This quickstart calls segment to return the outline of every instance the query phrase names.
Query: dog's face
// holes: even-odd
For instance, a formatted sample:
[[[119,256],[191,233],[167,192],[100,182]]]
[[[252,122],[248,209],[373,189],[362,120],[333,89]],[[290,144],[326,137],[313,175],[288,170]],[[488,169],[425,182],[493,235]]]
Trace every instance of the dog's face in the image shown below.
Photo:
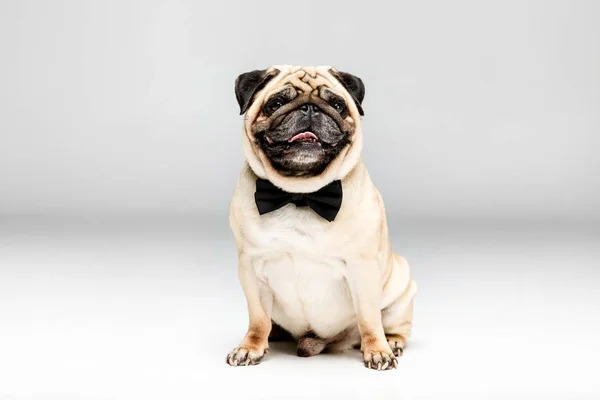
[[[300,92],[292,85],[288,84],[267,98],[263,105],[259,119],[255,122],[253,131],[260,147],[277,171],[286,176],[311,176],[320,174],[348,143],[352,127],[351,121],[344,121],[348,116],[348,110],[347,105],[343,98],[324,86],[315,94],[305,94]]]
[[[359,117],[363,114],[361,103],[364,97],[364,86],[361,79],[350,74],[323,67],[314,68],[304,67],[282,68],[271,67],[265,70],[257,70],[242,74],[236,80],[235,90],[241,114],[246,113],[251,107],[253,112],[246,114],[247,133],[255,149],[276,173],[284,177],[312,177],[322,174],[331,163],[343,154],[345,149],[351,145]]]

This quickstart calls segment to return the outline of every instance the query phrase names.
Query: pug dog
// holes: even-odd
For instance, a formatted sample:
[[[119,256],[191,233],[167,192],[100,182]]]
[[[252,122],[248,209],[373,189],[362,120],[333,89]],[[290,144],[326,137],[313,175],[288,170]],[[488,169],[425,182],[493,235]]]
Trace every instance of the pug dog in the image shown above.
[[[329,66],[310,67],[278,65],[240,74],[235,81],[235,95],[244,119],[243,132],[244,163],[231,201],[229,222],[238,250],[239,279],[247,301],[249,324],[241,343],[227,355],[226,362],[233,366],[257,365],[268,351],[270,341],[286,339],[297,341],[297,355],[304,357],[313,356],[325,351],[341,351],[360,347],[365,367],[386,371],[397,367],[397,357],[402,354],[412,329],[413,304],[418,285],[410,278],[408,261],[392,252],[383,200],[360,157],[362,145],[361,119],[365,87],[360,78]]]

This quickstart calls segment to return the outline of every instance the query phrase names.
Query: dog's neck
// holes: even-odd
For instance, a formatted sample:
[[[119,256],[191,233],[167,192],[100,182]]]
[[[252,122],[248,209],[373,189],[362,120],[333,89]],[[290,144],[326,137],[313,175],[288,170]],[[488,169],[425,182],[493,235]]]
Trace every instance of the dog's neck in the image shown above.
[[[253,168],[251,164],[247,161],[248,168],[254,179],[263,179],[267,180],[285,192],[294,193],[313,193],[337,180],[344,182],[359,170],[362,165],[362,160],[358,159],[356,163],[353,164],[351,168],[342,175],[332,175],[332,177],[325,177],[324,174],[308,178],[304,177],[288,177],[277,174],[271,174],[268,176],[264,172],[260,174]]]

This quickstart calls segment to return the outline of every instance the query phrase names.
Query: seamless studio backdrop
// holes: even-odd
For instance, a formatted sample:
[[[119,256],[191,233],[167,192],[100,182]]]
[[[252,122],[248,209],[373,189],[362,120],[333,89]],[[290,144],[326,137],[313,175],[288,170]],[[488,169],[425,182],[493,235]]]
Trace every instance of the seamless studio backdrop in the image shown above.
[[[232,397],[257,399],[306,398],[499,398],[590,399],[600,395],[590,355],[600,353],[598,305],[600,238],[600,54],[599,1],[346,1],[258,2],[236,1],[5,1],[0,6],[0,399],[179,399]],[[407,257],[418,285],[414,335],[396,371],[381,374],[363,369],[358,353],[298,359],[286,345],[274,346],[262,365],[248,369],[227,367],[224,356],[238,343],[247,328],[246,303],[237,279],[236,250],[228,228],[228,206],[242,162],[242,121],[232,87],[237,74],[275,64],[330,65],[361,77],[366,85],[363,158],[385,201],[395,251]]]

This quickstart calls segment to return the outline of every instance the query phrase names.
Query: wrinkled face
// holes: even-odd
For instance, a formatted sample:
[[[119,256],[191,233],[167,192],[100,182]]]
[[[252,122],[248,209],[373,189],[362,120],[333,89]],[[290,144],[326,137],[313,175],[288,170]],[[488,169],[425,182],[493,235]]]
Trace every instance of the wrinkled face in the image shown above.
[[[291,85],[286,85],[265,100],[259,117],[253,127],[255,139],[276,170],[286,176],[312,176],[321,173],[348,143],[354,125],[352,119],[348,117],[348,107],[344,99],[325,86],[313,93],[304,93]]]
[[[285,176],[304,177],[319,175],[351,141],[355,126],[355,122],[351,115],[344,94],[330,85],[323,84],[325,81],[317,76],[299,71],[295,79],[286,80],[279,86],[269,91],[268,95],[262,97],[261,108],[251,126],[252,136],[256,146],[260,149],[278,173]],[[363,84],[358,78],[354,77],[356,83]],[[268,77],[256,80],[263,83]],[[364,95],[364,86],[361,93]],[[361,112],[360,103],[357,103]]]

